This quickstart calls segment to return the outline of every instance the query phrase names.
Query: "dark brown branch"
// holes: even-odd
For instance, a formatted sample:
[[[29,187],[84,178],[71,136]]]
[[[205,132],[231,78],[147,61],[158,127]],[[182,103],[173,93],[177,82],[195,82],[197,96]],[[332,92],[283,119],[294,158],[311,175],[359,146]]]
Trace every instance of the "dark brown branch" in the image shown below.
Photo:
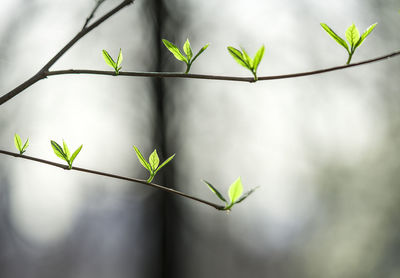
[[[224,76],[213,75],[193,74],[162,72],[124,72],[120,71],[118,75],[124,76],[143,77],[170,78],[178,78],[201,79],[215,80],[232,81],[251,82],[255,82],[253,77],[246,77]],[[311,71],[288,74],[280,75],[267,76],[259,77],[257,81],[284,79],[307,76],[319,74],[350,68],[367,64],[391,58],[400,55],[400,50],[392,53],[348,65],[344,65]],[[46,76],[60,75],[67,74],[82,74],[105,75],[116,76],[115,71],[105,71],[81,69],[70,69],[68,70],[64,70],[50,71],[45,73]]]
[[[87,18],[82,28],[82,30],[86,28],[89,23],[94,16],[95,13],[100,6],[101,4],[105,2],[105,0],[97,0],[96,3],[96,4],[91,13]]]
[[[196,201],[213,207],[219,210],[224,210],[224,206],[219,205],[214,203],[203,200],[198,198],[176,190],[160,185],[153,183],[149,183],[145,180],[133,178],[126,177],[114,174],[88,169],[77,167],[72,167],[70,170],[72,170],[98,175],[131,182],[139,183],[161,190],[187,198],[191,199]],[[28,156],[3,150],[0,150],[0,154],[16,157],[29,160],[59,168],[69,171],[68,165],[53,162],[35,157]]]
[[[46,77],[46,74],[51,66],[77,42],[77,41],[106,20],[126,6],[132,4],[134,0],[124,0],[123,2],[103,16],[96,21],[90,25],[84,28],[69,42],[51,59],[46,64],[39,72],[29,79],[6,94],[0,97],[0,106],[17,95],[27,88],[34,84],[38,81]]]

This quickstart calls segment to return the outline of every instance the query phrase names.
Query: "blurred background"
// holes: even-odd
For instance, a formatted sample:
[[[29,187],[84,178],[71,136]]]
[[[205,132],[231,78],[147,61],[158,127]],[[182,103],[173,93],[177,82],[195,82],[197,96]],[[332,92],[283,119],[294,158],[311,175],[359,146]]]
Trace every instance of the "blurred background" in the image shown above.
[[[225,193],[236,177],[241,176],[245,189],[261,186],[256,192],[228,214],[181,197],[163,193],[145,186],[77,172],[71,172],[21,159],[0,155],[0,278],[49,277],[193,277],[400,277],[400,150],[400,58],[394,58],[386,61],[330,73],[294,79],[258,82],[254,84],[223,81],[75,75],[53,76],[39,82],[0,107],[0,149],[16,152],[12,138],[15,132],[31,142],[26,154],[60,162],[51,149],[49,140],[66,141],[72,150],[83,144],[83,149],[73,165],[133,177],[148,178],[131,147],[135,143],[147,157],[156,147],[163,160],[176,152],[176,158],[156,178],[156,182],[214,202],[219,202],[200,180],[207,179]],[[250,76],[227,52],[226,46],[244,47],[252,56],[263,43],[267,49],[258,71],[260,76],[306,71],[345,64],[347,57],[345,50],[326,34],[318,23],[325,22],[341,36],[353,22],[361,32],[377,21],[377,27],[352,57],[355,62],[389,53],[399,48],[399,2],[394,0],[300,1],[279,0],[257,1],[137,0],[83,38],[54,65],[52,69],[87,69],[110,70],[103,60],[101,50],[106,48],[114,58],[122,47],[124,58],[122,71],[185,71],[184,64],[176,60],[160,42],[163,37],[181,46],[188,37],[195,52],[208,42],[210,46],[192,67],[191,73]],[[3,0],[0,14],[0,93],[4,94],[34,74],[80,30],[95,4],[95,0]],[[96,19],[122,1],[106,0],[96,14]]]

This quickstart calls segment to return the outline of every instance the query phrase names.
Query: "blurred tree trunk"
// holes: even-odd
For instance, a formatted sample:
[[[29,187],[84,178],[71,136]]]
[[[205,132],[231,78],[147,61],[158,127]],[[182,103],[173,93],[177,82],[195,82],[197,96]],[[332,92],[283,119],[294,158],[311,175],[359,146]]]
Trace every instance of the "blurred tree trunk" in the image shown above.
[[[180,26],[185,19],[179,11],[171,15],[168,11],[176,11],[180,8],[175,1],[157,0],[146,1],[147,9],[149,10],[151,19],[149,22],[154,26],[147,28],[153,31],[153,45],[152,47],[156,53],[152,70],[160,72],[171,70],[171,65],[166,69],[166,61],[169,54],[162,43],[162,38],[167,38],[173,42],[177,38],[182,30]],[[154,135],[153,139],[160,156],[161,162],[174,153],[176,149],[176,140],[169,140],[167,135],[175,133],[172,129],[176,126],[172,121],[174,109],[174,97],[171,93],[172,84],[171,80],[159,79],[152,79],[153,94],[154,128]],[[159,204],[160,244],[160,277],[178,277],[179,273],[177,270],[178,261],[176,251],[176,245],[180,243],[177,239],[179,234],[179,225],[175,220],[179,212],[174,196],[168,193],[163,192],[159,192]],[[160,172],[157,181],[162,184],[173,187],[176,181],[174,173],[174,163],[170,163],[167,167]],[[173,80],[175,86],[177,81]]]

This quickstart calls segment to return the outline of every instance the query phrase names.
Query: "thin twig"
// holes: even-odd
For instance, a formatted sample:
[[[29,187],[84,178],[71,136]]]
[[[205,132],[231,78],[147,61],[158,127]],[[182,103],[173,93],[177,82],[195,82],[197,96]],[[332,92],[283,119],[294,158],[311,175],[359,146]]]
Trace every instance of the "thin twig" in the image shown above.
[[[16,157],[33,161],[40,163],[49,165],[60,168],[66,170],[72,170],[98,175],[131,182],[139,183],[165,191],[174,194],[197,201],[198,202],[211,206],[219,210],[224,210],[224,206],[223,206],[204,200],[198,198],[176,190],[160,185],[153,183],[149,183],[145,180],[133,178],[126,177],[114,174],[83,168],[77,167],[73,167],[69,169],[68,165],[53,162],[35,157],[23,155],[3,150],[0,150],[0,154]]]
[[[220,76],[218,75],[189,74],[173,72],[126,72],[120,71],[118,75],[124,76],[143,77],[170,78],[179,78],[200,79],[247,82],[255,82],[253,77]],[[295,73],[279,75],[266,76],[258,77],[258,81],[284,79],[307,76],[319,74],[350,68],[367,64],[387,59],[400,55],[400,50],[388,54],[348,65],[338,66],[322,69],[304,72]],[[45,73],[46,76],[50,76],[68,74],[81,74],[104,75],[116,76],[115,71],[105,71],[81,69],[70,69],[68,70],[64,70],[50,71]]]
[[[124,0],[123,2],[100,18],[96,21],[82,29],[78,34],[76,34],[74,38],[69,42],[51,59],[40,69],[40,71],[26,81],[21,84],[6,94],[0,97],[0,106],[17,95],[27,88],[34,84],[40,80],[46,77],[46,74],[51,66],[81,38],[116,13],[126,6],[132,4],[134,0]]]
[[[82,28],[82,30],[86,28],[89,23],[94,16],[95,13],[102,3],[106,1],[104,0],[97,0],[96,3],[96,4],[91,13],[87,18]]]

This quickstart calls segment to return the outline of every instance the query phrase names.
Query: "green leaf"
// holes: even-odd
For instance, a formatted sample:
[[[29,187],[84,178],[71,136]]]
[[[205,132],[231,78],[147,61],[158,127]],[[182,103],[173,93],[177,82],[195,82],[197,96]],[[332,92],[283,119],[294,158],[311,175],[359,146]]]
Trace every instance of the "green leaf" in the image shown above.
[[[81,150],[83,146],[82,144],[76,151],[75,149],[75,151],[72,155],[70,159],[70,164],[72,167],[72,164],[75,159]]]
[[[334,32],[328,25],[324,23],[320,23],[320,24],[323,28],[334,40],[341,45],[350,53],[350,51],[347,44],[344,39],[343,39]]]
[[[241,183],[241,178],[239,177],[232,183],[229,189],[229,195],[231,202],[231,204],[234,204],[239,198],[242,194],[243,190],[242,181]]]
[[[235,203],[236,204],[241,202],[245,199],[257,189],[259,188],[257,187],[256,187],[252,189],[243,194]]]
[[[152,172],[152,170],[149,163],[145,160],[143,156],[139,150],[136,146],[133,146],[134,149],[140,162],[143,166],[145,168],[150,172]]]
[[[22,152],[25,152],[27,148],[29,145],[29,139],[28,137],[23,147],[22,148]]]
[[[150,166],[154,172],[156,170],[159,164],[159,158],[157,154],[157,152],[158,151],[154,150],[149,157],[149,162]]]
[[[212,184],[204,180],[203,181],[216,196],[221,200],[226,203],[227,203],[226,199],[223,196]]]
[[[196,54],[191,62],[192,63],[196,60],[198,56],[208,48],[209,44],[207,44],[201,48],[197,54]]]
[[[52,140],[51,141],[51,145],[55,154],[60,158],[64,160],[69,163],[68,157],[67,157],[62,148],[59,144]]]
[[[346,34],[346,38],[349,43],[352,50],[356,49],[355,48],[355,46],[360,38],[360,35],[358,30],[354,24],[352,24],[346,31],[345,36]]]
[[[183,49],[187,57],[187,60],[190,61],[193,55],[190,44],[189,40],[187,39],[183,46]]]
[[[253,65],[253,69],[256,73],[259,64],[260,64],[261,61],[263,57],[265,49],[264,44],[257,52],[255,55]]]
[[[373,23],[375,24],[370,25],[364,32],[361,36],[355,47],[359,47],[363,42],[368,35],[373,31],[377,24],[378,23]]]
[[[159,166],[155,172],[155,174],[170,162],[175,156],[175,154],[174,154],[168,158]]]
[[[22,146],[22,142],[20,136],[16,133],[15,132],[14,138],[14,142],[15,146],[20,153],[21,154],[22,154],[22,150],[23,150]]]
[[[251,68],[249,64],[247,64],[247,63],[241,52],[237,49],[233,47],[229,46],[227,48],[232,57],[241,65],[246,68],[250,70],[251,70]]]
[[[112,58],[106,50],[102,50],[103,56],[104,59],[106,63],[114,69],[116,68],[116,64]]]
[[[63,150],[69,161],[70,157],[70,152],[65,141],[63,139]]]
[[[119,54],[117,60],[116,67],[118,72],[121,68],[120,66],[121,64],[123,59],[122,50],[123,49],[120,49]]]
[[[164,44],[167,48],[175,57],[177,59],[186,63],[188,63],[188,61],[186,57],[181,53],[177,46],[165,39],[162,39],[162,40]]]
[[[253,70],[253,60],[248,54],[243,47],[242,49],[241,47],[242,51],[244,60],[246,61],[249,66],[249,69]]]

